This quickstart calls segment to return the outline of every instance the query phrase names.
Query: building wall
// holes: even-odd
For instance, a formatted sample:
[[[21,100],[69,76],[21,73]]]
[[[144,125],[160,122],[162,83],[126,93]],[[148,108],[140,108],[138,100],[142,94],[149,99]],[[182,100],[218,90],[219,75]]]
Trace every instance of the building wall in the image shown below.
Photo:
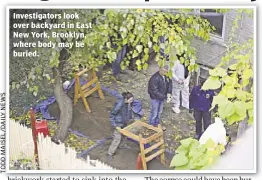
[[[224,37],[221,39],[211,37],[211,40],[207,42],[201,41],[203,40],[195,39],[192,43],[193,47],[197,48],[196,49],[197,55],[197,62],[200,64],[211,67],[214,67],[219,64],[219,63],[221,59],[225,54],[225,52],[226,48],[229,43],[230,35],[232,31],[233,23],[237,15],[237,11],[231,11],[227,13],[226,13],[224,17],[224,33],[223,31]],[[242,23],[239,23],[239,27],[236,31],[236,39],[234,39],[234,42],[237,42],[242,43],[246,41],[250,38],[252,38],[254,30],[253,17],[252,19],[248,17],[243,17]]]
[[[201,65],[197,73],[194,73],[191,79],[191,87],[199,83],[199,79],[207,79],[209,75],[209,69],[216,67],[220,63],[221,59],[225,54],[227,49],[232,32],[232,28],[234,25],[234,21],[237,16],[237,11],[231,11],[226,13],[224,17],[224,24],[223,37],[219,38],[215,37],[211,34],[211,39],[207,42],[201,41],[203,40],[197,39],[193,40],[192,43],[193,47],[196,48],[197,63]],[[243,15],[243,20],[241,20],[235,32],[236,38],[232,38],[234,43],[245,43],[248,39],[253,38],[254,28],[254,23],[253,18],[248,17]]]

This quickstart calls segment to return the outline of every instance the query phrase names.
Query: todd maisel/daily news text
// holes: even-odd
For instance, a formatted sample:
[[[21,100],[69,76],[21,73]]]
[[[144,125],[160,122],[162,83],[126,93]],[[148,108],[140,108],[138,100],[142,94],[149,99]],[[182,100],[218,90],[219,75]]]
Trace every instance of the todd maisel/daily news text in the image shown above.
[[[5,93],[0,93],[0,172],[3,173],[6,171],[6,109],[5,98]]]

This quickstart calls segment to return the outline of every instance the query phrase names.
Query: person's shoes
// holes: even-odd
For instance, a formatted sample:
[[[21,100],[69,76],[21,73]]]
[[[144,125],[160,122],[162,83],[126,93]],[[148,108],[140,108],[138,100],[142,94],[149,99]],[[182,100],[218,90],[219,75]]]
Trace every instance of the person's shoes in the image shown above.
[[[177,114],[181,113],[180,112],[180,109],[178,108],[173,107],[172,110]]]

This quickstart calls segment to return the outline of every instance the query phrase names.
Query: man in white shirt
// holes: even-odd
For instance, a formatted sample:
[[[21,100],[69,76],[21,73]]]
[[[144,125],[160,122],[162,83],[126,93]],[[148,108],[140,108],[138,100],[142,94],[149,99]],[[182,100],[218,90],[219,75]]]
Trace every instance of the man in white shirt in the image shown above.
[[[173,65],[172,73],[173,91],[172,91],[174,106],[172,109],[175,113],[180,113],[180,94],[182,94],[182,106],[187,109],[189,109],[189,87],[190,75],[186,66],[180,63],[180,58],[184,56],[184,54],[181,55],[177,55],[177,60],[174,66]]]

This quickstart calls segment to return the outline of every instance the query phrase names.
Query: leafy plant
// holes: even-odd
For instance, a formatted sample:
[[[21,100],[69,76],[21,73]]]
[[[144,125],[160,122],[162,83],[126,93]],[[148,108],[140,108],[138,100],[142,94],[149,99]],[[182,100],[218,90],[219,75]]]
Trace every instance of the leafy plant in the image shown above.
[[[11,170],[37,170],[37,166],[34,160],[34,159],[27,157],[24,153],[20,153],[16,159],[12,159],[14,158],[10,157],[10,162],[9,166]]]
[[[253,74],[254,76],[252,56],[253,52],[253,40],[246,43],[238,46],[235,44],[234,48],[223,57],[221,62],[219,66],[209,72],[210,76],[201,88],[205,90],[210,89],[217,89],[221,88],[221,90],[217,96],[215,96],[212,105],[212,109],[216,106],[218,106],[218,116],[222,118],[222,119],[226,119],[229,125],[243,120],[248,117],[249,119],[249,123],[253,123],[253,110],[254,106],[253,97]],[[228,73],[227,69],[222,67],[223,65],[228,64],[232,61],[234,62],[229,67],[230,71]],[[245,53],[241,55],[241,53],[245,48]]]
[[[180,141],[181,145],[177,148],[176,153],[176,154],[173,158],[170,164],[170,167],[175,169],[176,170],[199,170],[208,169],[216,160],[225,149],[223,145],[215,145],[214,140],[213,142],[210,138],[204,145],[200,145],[199,141],[196,140],[192,138],[188,138]]]
[[[136,69],[140,71],[148,68],[148,62],[151,50],[156,53],[156,60],[161,67],[166,63],[166,58],[160,55],[160,49],[164,49],[164,54],[170,54],[172,50],[179,54],[185,52],[185,60],[189,65],[189,70],[192,71],[196,70],[198,66],[195,63],[196,57],[195,50],[191,45],[191,40],[197,37],[206,41],[210,40],[209,33],[213,31],[213,28],[207,20],[200,17],[182,11],[178,12],[167,12],[163,10],[147,9],[107,9],[102,13],[98,10],[76,10],[83,17],[77,21],[80,23],[94,22],[92,29],[80,28],[62,28],[52,29],[52,32],[76,32],[83,33],[85,37],[77,39],[67,38],[62,39],[49,37],[48,41],[55,43],[66,42],[82,42],[86,45],[82,48],[74,46],[65,50],[71,55],[66,62],[60,62],[59,57],[62,48],[46,48],[36,49],[39,54],[39,58],[20,60],[18,64],[16,59],[12,57],[10,66],[11,70],[10,74],[14,74],[18,68],[24,71],[18,73],[17,76],[12,76],[10,86],[13,90],[25,85],[34,96],[38,96],[39,88],[35,82],[37,81],[46,80],[53,84],[52,68],[59,67],[61,63],[63,64],[65,71],[61,71],[65,77],[72,77],[74,71],[78,69],[78,65],[80,64],[95,68],[114,62],[117,57],[117,53],[126,45],[127,49],[126,55],[121,63],[121,68],[126,70],[135,60]],[[75,20],[66,20],[68,24],[75,24]],[[56,23],[64,23],[65,19],[58,19]],[[67,13],[72,13],[72,10],[62,10]],[[159,42],[162,37],[167,40],[163,42]],[[51,33],[50,29],[45,29],[46,33]],[[171,63],[176,59],[174,55],[171,59]],[[59,10],[53,10],[54,12],[61,13]],[[30,38],[26,41],[33,41]]]
[[[216,96],[214,98],[211,110],[216,106],[218,107],[217,115],[223,119],[225,119],[229,125],[240,122],[247,118],[249,124],[253,124],[253,111],[254,105],[253,98],[253,78],[254,74],[253,69],[253,58],[254,42],[252,38],[250,38],[242,43],[239,43],[240,35],[236,31],[241,23],[241,22],[245,16],[252,17],[254,13],[252,9],[237,9],[237,15],[233,23],[233,25],[227,48],[225,54],[221,59],[221,61],[218,66],[214,69],[209,71],[210,76],[204,84],[202,88],[203,90],[212,89],[221,89],[220,93]],[[220,9],[219,12],[227,12],[227,10]]]

